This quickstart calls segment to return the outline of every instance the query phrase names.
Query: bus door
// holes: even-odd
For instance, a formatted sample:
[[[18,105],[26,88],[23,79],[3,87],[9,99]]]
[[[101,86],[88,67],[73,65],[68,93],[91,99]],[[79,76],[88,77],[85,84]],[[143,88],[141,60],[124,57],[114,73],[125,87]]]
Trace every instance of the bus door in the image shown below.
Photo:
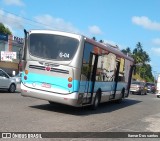
[[[120,62],[118,60],[116,63],[116,70],[115,77],[114,81],[115,83],[113,87],[113,91],[111,91],[110,99],[115,99],[115,98],[117,87],[118,80],[119,76]]]
[[[132,73],[135,68],[134,67],[136,66],[132,65],[131,64],[130,68],[128,80],[127,92],[127,96],[126,97],[130,96],[129,95],[130,88],[132,76]]]
[[[88,77],[87,75],[88,81],[86,85],[88,86],[86,87],[87,91],[86,102],[83,104],[91,104],[93,98],[94,88],[95,83],[96,79],[97,64],[98,62],[98,55],[93,53],[90,53],[89,66]]]

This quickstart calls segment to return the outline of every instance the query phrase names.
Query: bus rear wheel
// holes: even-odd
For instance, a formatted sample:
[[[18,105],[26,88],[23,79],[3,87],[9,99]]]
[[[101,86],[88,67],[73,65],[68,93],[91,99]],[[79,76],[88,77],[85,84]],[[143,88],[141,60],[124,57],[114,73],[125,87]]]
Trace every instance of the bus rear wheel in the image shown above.
[[[117,102],[115,103],[119,103],[117,104],[121,103],[125,96],[125,89],[123,88],[121,92],[121,97],[115,101]]]

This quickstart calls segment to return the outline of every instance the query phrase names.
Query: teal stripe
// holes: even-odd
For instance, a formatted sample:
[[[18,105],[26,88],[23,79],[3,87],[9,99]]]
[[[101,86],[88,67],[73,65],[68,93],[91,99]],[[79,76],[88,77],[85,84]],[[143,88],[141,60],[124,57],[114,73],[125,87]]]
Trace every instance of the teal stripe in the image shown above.
[[[28,83],[29,84],[36,83],[37,85],[41,85],[44,81],[44,83],[48,83],[55,87],[56,88],[64,90],[67,90],[71,92],[74,92],[79,90],[79,82],[78,80],[74,80],[71,82],[72,86],[72,88],[68,88],[68,83],[69,85],[68,78],[65,78],[53,76],[49,76],[44,74],[44,75],[42,74],[30,73],[27,75],[25,76],[27,76],[27,80],[24,80],[24,72],[22,75],[22,82]]]

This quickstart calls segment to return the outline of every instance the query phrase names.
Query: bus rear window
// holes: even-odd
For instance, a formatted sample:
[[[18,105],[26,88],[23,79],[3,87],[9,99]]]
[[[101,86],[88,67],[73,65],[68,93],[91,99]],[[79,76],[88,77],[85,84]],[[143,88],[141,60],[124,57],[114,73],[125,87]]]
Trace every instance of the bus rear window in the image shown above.
[[[41,58],[48,59],[53,59],[59,61],[68,61],[72,59],[75,54],[78,47],[79,41],[76,39],[64,36],[49,34],[31,34],[29,38],[29,50],[31,55]]]

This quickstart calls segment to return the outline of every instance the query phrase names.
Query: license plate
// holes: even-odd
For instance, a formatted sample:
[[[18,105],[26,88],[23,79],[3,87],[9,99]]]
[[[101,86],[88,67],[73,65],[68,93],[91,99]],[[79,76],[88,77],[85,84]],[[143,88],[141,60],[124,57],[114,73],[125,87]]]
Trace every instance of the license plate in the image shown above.
[[[40,86],[47,88],[51,88],[51,85],[47,83],[42,83],[42,85]]]

